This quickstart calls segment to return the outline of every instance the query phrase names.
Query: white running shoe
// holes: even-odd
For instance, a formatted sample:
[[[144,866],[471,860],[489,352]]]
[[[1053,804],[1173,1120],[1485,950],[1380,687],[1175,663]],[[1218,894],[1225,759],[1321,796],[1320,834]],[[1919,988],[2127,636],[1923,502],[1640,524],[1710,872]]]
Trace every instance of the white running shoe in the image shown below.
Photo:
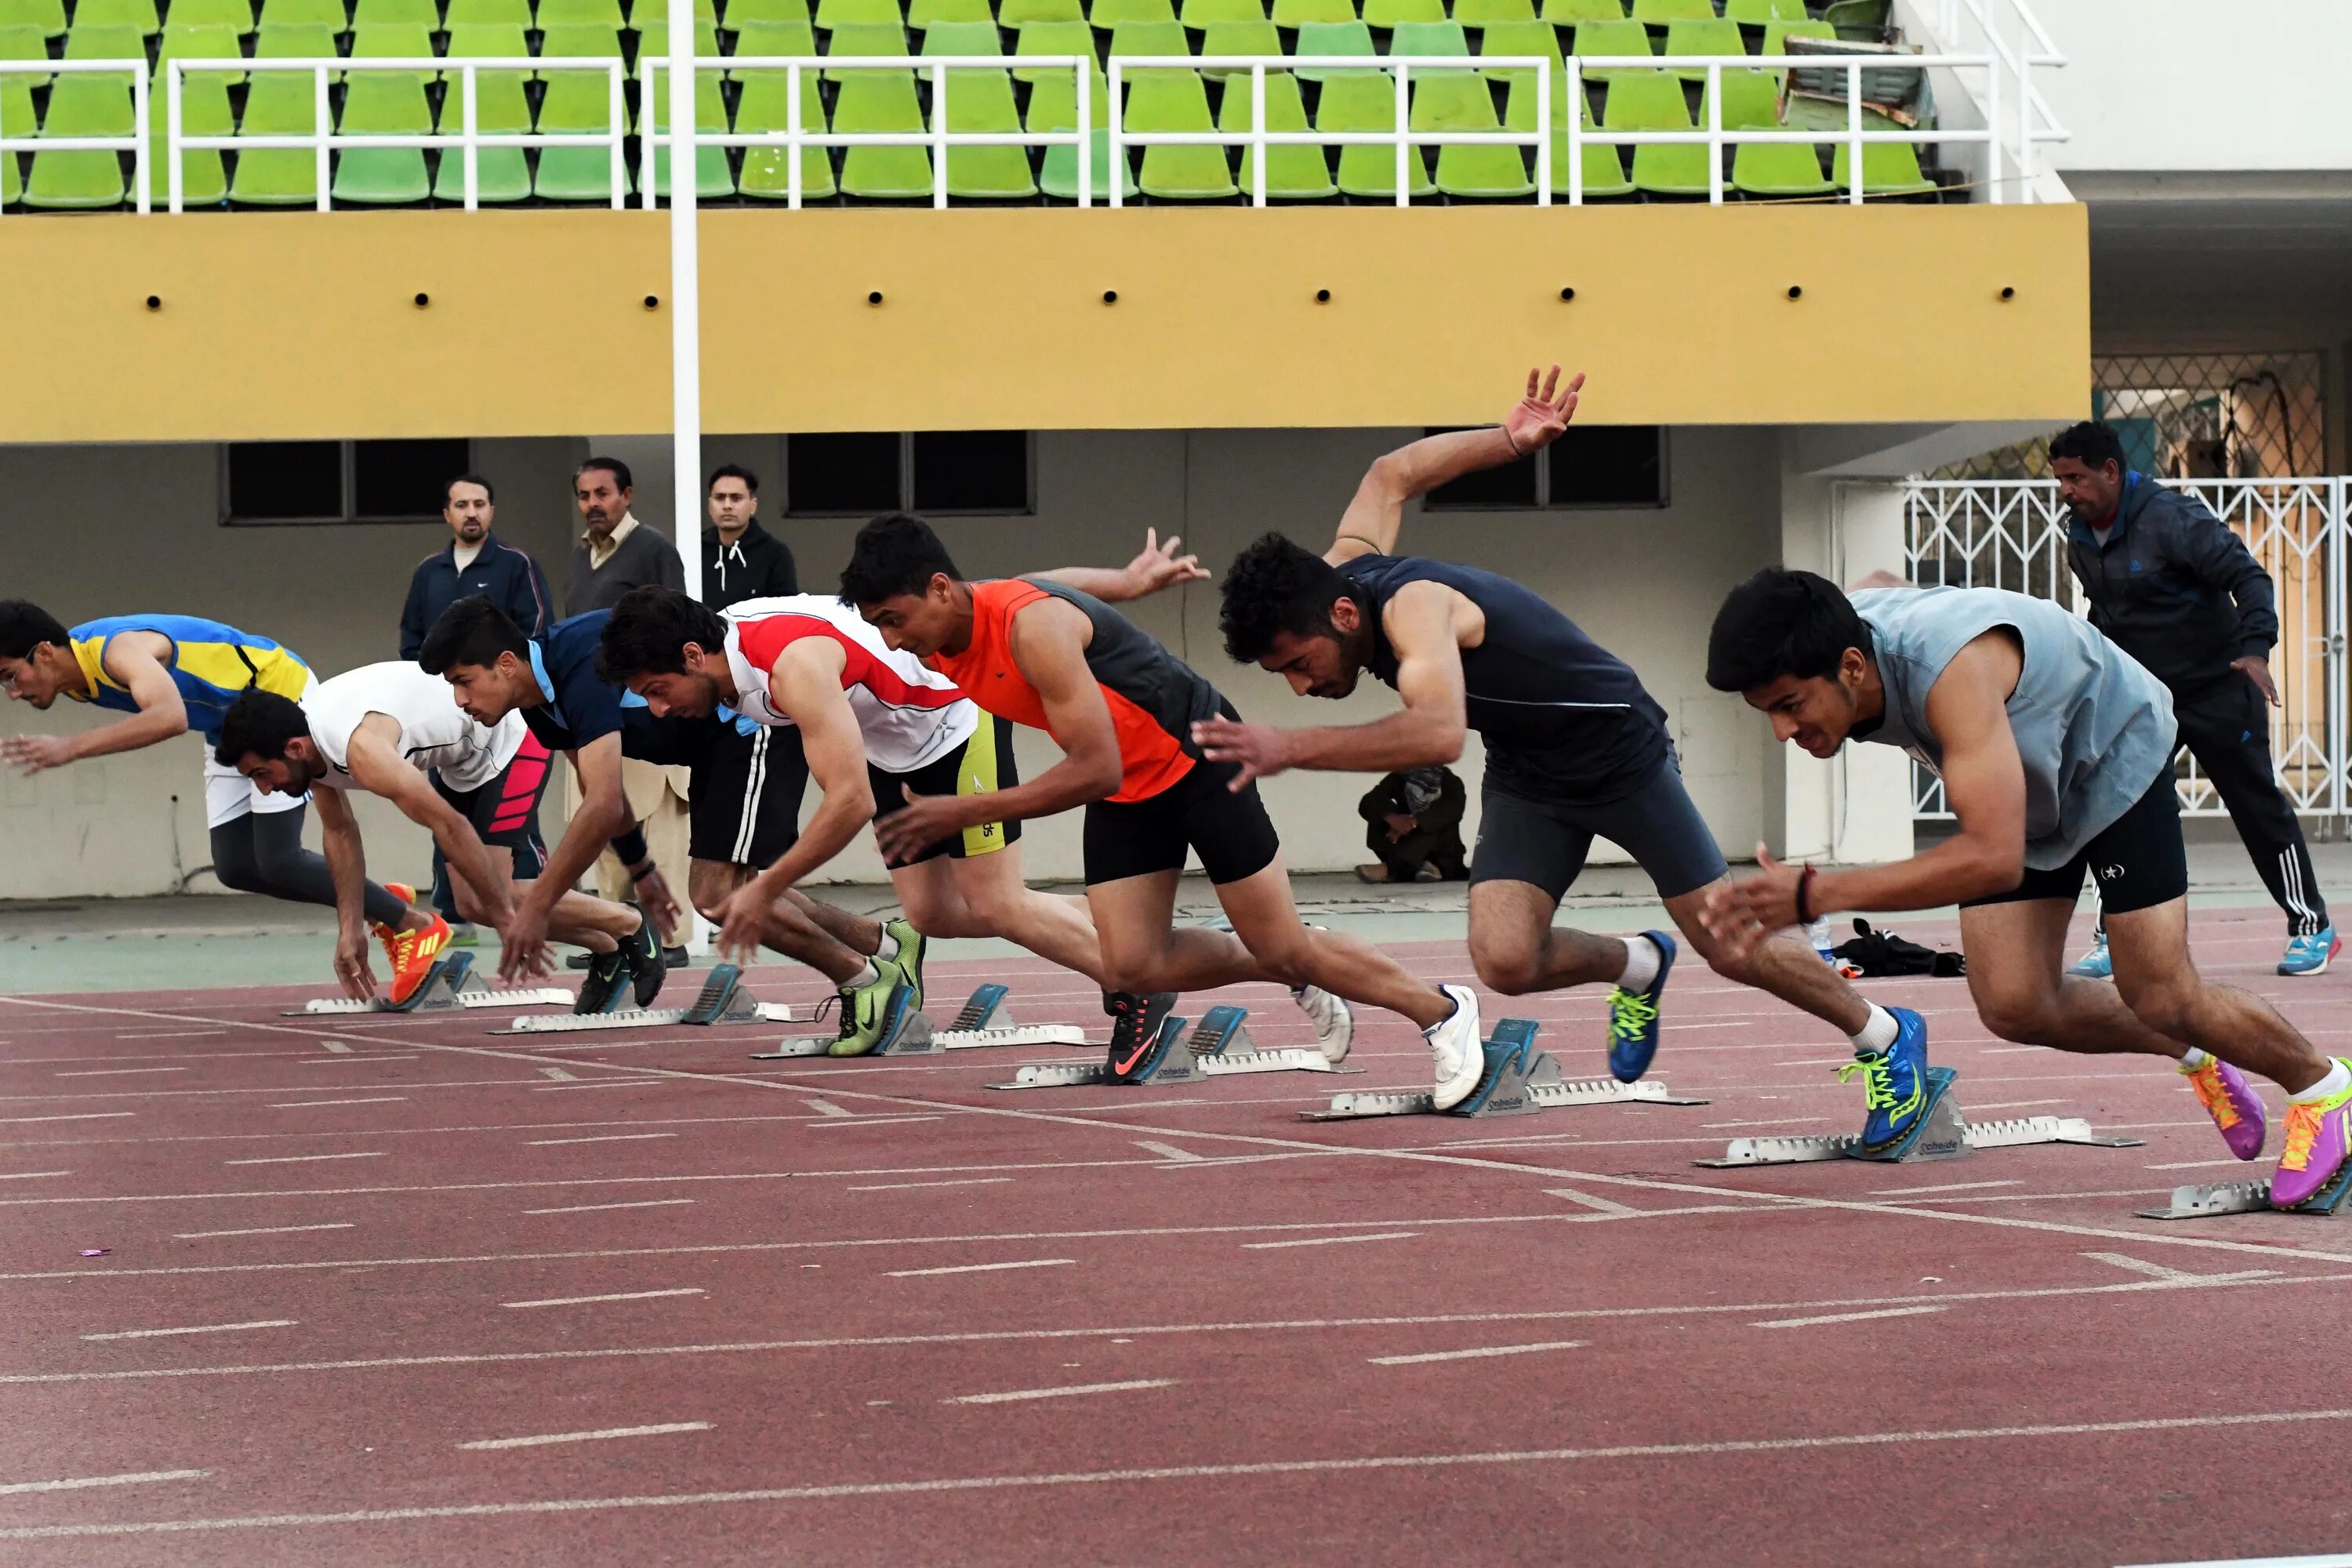
[[[1454,1012],[1446,1018],[1423,1032],[1433,1049],[1435,1066],[1434,1109],[1443,1111],[1459,1104],[1472,1093],[1484,1073],[1483,1037],[1476,997],[1467,986],[1445,984],[1439,988],[1456,1004]]]
[[[1353,1028],[1352,1010],[1346,1000],[1313,985],[1292,990],[1293,998],[1314,1024],[1318,1047],[1326,1060],[1334,1065],[1343,1062],[1351,1049]]]

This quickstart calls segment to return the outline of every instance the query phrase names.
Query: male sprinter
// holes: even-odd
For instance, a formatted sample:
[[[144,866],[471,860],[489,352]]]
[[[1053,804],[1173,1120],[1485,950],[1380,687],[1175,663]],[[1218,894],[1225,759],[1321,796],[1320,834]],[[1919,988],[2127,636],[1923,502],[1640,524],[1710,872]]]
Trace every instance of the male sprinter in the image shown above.
[[[364,666],[319,684],[299,705],[276,692],[248,691],[228,709],[214,754],[265,792],[296,794],[320,787],[320,814],[341,929],[334,967],[347,992],[361,998],[373,994],[360,918],[364,857],[359,829],[341,792],[354,787],[383,796],[432,834],[446,862],[462,916],[499,930],[510,968],[524,974],[546,973],[549,963],[538,938],[517,927],[513,850],[527,847],[550,766],[548,752],[517,719],[489,729],[476,723],[450,703],[446,686],[412,664],[394,661]],[[591,969],[577,1012],[601,1011],[622,973],[659,965],[637,910],[568,892],[557,903],[548,929],[555,938],[620,958]]]
[[[23,733],[0,739],[0,756],[29,774],[82,759],[142,749],[195,730],[205,736],[204,799],[215,874],[226,888],[292,900],[334,906],[337,894],[325,860],[301,845],[304,794],[271,795],[257,788],[211,754],[227,708],[247,689],[263,689],[298,700],[313,683],[310,668],[291,651],[268,638],[194,616],[136,614],[89,622],[68,630],[39,607],[22,600],[0,601],[0,684],[12,698],[46,711],[58,696],[133,716],[73,737]],[[383,937],[392,968],[392,999],[404,1003],[430,972],[451,936],[446,922],[373,883],[364,885],[365,917]]]
[[[1467,727],[1481,732],[1487,758],[1470,896],[1469,946],[1480,979],[1507,995],[1611,981],[1609,1059],[1616,1078],[1633,1082],[1648,1067],[1659,1042],[1659,1002],[1677,951],[1672,936],[1601,937],[1551,924],[1596,836],[1624,847],[1651,877],[1674,922],[1718,973],[1765,990],[1838,1027],[1866,1062],[1924,1025],[1916,1014],[1872,1006],[1791,935],[1735,961],[1699,920],[1706,898],[1728,877],[1724,858],[1683,784],[1662,711],[1633,672],[1531,590],[1496,574],[1393,552],[1404,502],[1468,473],[1517,460],[1558,439],[1574,414],[1582,377],[1561,387],[1557,365],[1497,426],[1419,440],[1374,462],[1321,557],[1273,533],[1243,552],[1223,581],[1223,628],[1231,656],[1284,675],[1299,695],[1344,699],[1367,669],[1402,696],[1402,710],[1370,724],[1293,731],[1218,718],[1196,723],[1193,732],[1211,762],[1239,763],[1235,784],[1295,767],[1383,773],[1455,761]]]
[[[1985,1025],[2002,1038],[2085,1053],[2136,1051],[2176,1059],[2238,1159],[2255,1159],[2264,1143],[2264,1110],[2242,1072],[2271,1078],[2290,1094],[2284,1152],[2269,1189],[2273,1206],[2293,1207],[2329,1184],[2352,1148],[2352,1068],[2323,1055],[2261,998],[2199,977],[2186,940],[2186,860],[2171,767],[2176,729],[2169,694],[2156,678],[2091,626],[2049,601],[1992,589],[1889,587],[1846,594],[1811,573],[1767,570],[1733,590],[1714,621],[1706,679],[1769,715],[1776,735],[1825,759],[1851,738],[1902,747],[1941,774],[1959,831],[1930,850],[1890,866],[1819,870],[1766,863],[1761,877],[1715,892],[1706,921],[1738,952],[1767,932],[1832,910],[1895,911],[1958,903],[1970,990]],[[2063,974],[2063,942],[2087,868],[2103,895],[2116,985]],[[1872,1096],[1918,1099],[1924,1051],[1872,1085]]]
[[[1485,1066],[1475,995],[1467,986],[1427,986],[1370,945],[1302,924],[1294,907],[1276,836],[1254,785],[1229,790],[1230,768],[1203,763],[1190,734],[1192,722],[1233,710],[1203,679],[1092,594],[1046,577],[967,583],[934,533],[919,518],[892,513],[862,528],[841,591],[891,647],[909,651],[949,676],[984,710],[1049,732],[1066,755],[1036,779],[984,795],[906,794],[908,805],[877,826],[885,860],[901,863],[945,837],[986,821],[1017,822],[1085,805],[1085,879],[1114,1024],[1110,1062],[1116,1078],[1140,1070],[1175,993],[1260,979],[1289,984],[1305,1006],[1338,1013],[1337,997],[1383,1006],[1412,1018],[1433,1049],[1438,1109],[1457,1105],[1475,1088]],[[1177,881],[1190,853],[1197,852],[1234,931],[1172,926]]]

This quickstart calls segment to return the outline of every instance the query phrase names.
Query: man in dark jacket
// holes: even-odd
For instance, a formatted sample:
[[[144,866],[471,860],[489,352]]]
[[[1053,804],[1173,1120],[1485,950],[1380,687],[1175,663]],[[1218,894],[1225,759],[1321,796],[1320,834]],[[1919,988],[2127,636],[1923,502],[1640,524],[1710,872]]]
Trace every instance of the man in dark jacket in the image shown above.
[[[454,536],[449,547],[426,557],[415,570],[400,621],[400,659],[414,662],[430,628],[451,604],[463,597],[485,595],[530,637],[542,635],[550,619],[551,602],[543,572],[530,554],[499,541],[494,532],[495,505],[492,483],[481,474],[467,473],[446,482],[443,515]],[[432,904],[451,923],[455,945],[472,945],[478,938],[473,927],[460,919],[437,845],[433,858]],[[534,876],[544,846],[517,851],[520,875]]]
[[[1464,782],[1450,768],[1433,766],[1386,774],[1360,802],[1360,814],[1368,823],[1367,843],[1377,861],[1355,868],[1360,879],[1372,883],[1459,880],[1468,877],[1460,826],[1467,801]]]
[[[2084,422],[2053,437],[2050,450],[2061,496],[2071,511],[2068,562],[2089,600],[2091,622],[2167,685],[2173,696],[2179,737],[2220,795],[2267,889],[2289,919],[2290,939],[2278,973],[2295,976],[2322,973],[2338,949],[2300,825],[2274,773],[2270,752],[2268,709],[2280,703],[2267,659],[2280,634],[2272,580],[2241,539],[2190,494],[2170,489],[2126,468],[2120,440],[2108,426]],[[2105,978],[2110,973],[2104,931],[2074,973]]]
[[[710,608],[719,612],[749,599],[799,594],[796,566],[789,546],[765,531],[757,521],[759,479],[750,469],[729,464],[712,470],[706,490],[709,525],[701,535],[705,559],[702,600]]]

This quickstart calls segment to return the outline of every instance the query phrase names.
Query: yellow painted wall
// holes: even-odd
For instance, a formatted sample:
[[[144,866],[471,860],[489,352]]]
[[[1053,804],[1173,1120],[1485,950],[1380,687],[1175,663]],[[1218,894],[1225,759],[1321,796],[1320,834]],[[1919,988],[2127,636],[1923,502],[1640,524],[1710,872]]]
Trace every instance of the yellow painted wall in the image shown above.
[[[1087,428],[1422,425],[1492,419],[1496,384],[1532,358],[1557,359],[1591,373],[1585,418],[1611,423],[1781,424],[2062,418],[2078,414],[2088,373],[2087,238],[2080,206],[1663,206],[1310,209],[711,210],[704,217],[705,426],[712,432],[966,427]],[[0,223],[0,284],[16,304],[0,338],[0,441],[37,442],[659,432],[669,426],[667,214],[432,212],[32,218]]]

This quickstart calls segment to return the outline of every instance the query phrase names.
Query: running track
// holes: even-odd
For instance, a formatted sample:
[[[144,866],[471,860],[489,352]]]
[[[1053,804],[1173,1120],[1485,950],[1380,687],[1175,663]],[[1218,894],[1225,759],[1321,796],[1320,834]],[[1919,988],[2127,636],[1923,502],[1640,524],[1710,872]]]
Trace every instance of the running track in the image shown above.
[[[2247,1175],[2160,1065],[2007,1047],[1976,1026],[1960,982],[1872,983],[1872,995],[1923,1006],[1973,1115],[2083,1114],[2147,1146],[1992,1151],[1958,1163],[1700,1171],[1688,1163],[1747,1131],[1850,1131],[1860,1095],[1832,1077],[1843,1043],[1777,1003],[1684,969],[1655,1074],[1707,1106],[1572,1109],[1522,1119],[1298,1122],[1338,1087],[1426,1085],[1426,1052],[1400,1021],[1366,1019],[1348,1079],[1286,1073],[1167,1088],[992,1093],[1020,1060],[1084,1058],[1052,1047],[852,1062],[750,1062],[774,1028],[493,1038],[503,1015],[287,1020],[296,990],[0,999],[0,1561],[15,1565],[386,1563],[2132,1563],[2323,1552],[2352,1546],[2352,1389],[2341,1382],[2352,1232],[2305,1215],[2160,1225],[2131,1217],[2180,1183]],[[2200,914],[2197,950],[2208,970],[2274,996],[2328,1047],[2352,1051],[2345,980],[2277,981],[2273,914]],[[934,965],[935,1017],[980,978],[1007,979],[1023,1021],[1102,1024],[1093,998],[1058,970]],[[1487,1016],[1534,1016],[1570,1077],[1599,1072],[1600,993],[1487,1002]],[[1305,1044],[1305,1019],[1268,990],[1242,993],[1259,1045]],[[1458,943],[1399,948],[1423,973],[1462,973]],[[816,988],[782,968],[756,976],[762,997],[813,1002]]]

